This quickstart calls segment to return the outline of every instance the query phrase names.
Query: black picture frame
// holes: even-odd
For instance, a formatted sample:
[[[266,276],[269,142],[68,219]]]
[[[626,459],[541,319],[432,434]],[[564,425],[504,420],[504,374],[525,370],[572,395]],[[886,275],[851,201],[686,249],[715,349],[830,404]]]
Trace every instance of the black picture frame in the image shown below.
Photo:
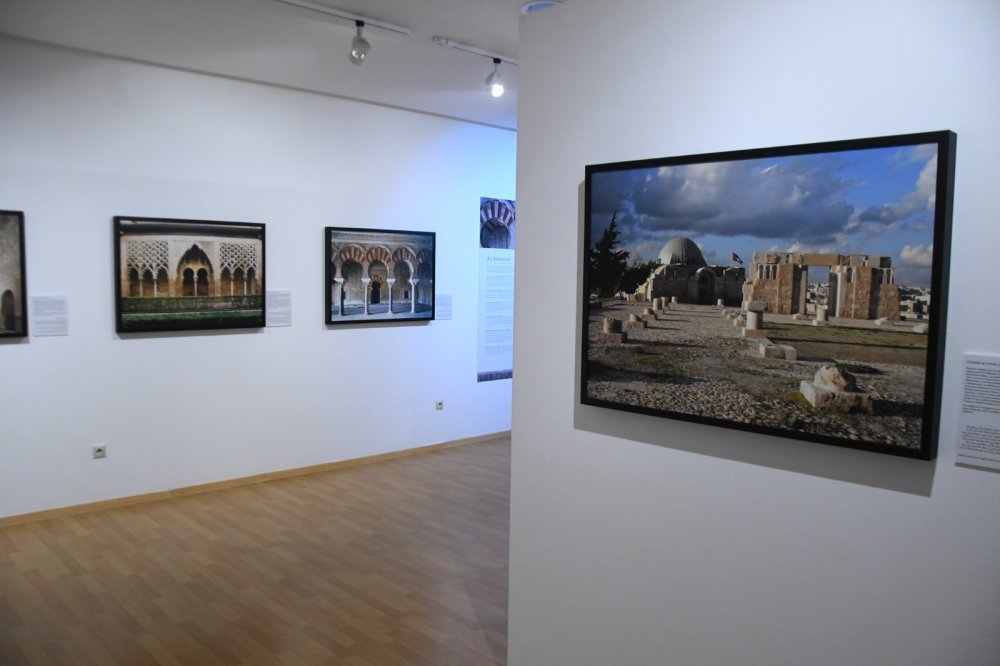
[[[28,336],[28,307],[27,302],[24,215],[22,211],[0,210],[0,338],[19,338]]]
[[[326,227],[324,236],[325,272],[325,303],[326,325],[354,324],[381,324],[434,320],[435,314],[436,233],[432,232],[343,227]]]
[[[266,302],[265,269],[266,243],[264,223],[253,223],[129,216],[115,216],[114,233],[116,328],[118,333],[186,331],[264,327]]]
[[[589,405],[925,460],[936,457],[944,357],[956,135],[949,131],[931,132],[589,165],[585,170],[580,403]]]

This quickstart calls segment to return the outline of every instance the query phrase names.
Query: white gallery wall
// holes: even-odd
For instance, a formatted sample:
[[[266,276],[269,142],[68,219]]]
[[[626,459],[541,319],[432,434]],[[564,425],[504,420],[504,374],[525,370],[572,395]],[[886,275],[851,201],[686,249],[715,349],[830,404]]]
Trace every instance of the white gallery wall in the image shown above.
[[[995,665],[1000,654],[1000,528],[1000,473],[955,465],[962,355],[967,352],[1000,354],[1000,319],[993,268],[1000,253],[996,201],[1000,136],[1000,6],[992,0],[940,2],[850,0],[833,3],[778,1],[574,0],[521,25],[518,153],[519,235],[516,306],[509,661],[513,666],[650,665]],[[925,462],[577,405],[584,165],[597,163],[945,129],[958,133],[949,316],[939,458]]]
[[[509,430],[511,380],[476,383],[477,250],[480,196],[514,198],[515,133],[436,117],[187,72],[154,67],[3,38],[0,42],[0,208],[25,211],[28,296],[68,295],[69,337],[37,337],[0,343],[0,517],[377,454]],[[251,331],[118,335],[114,331],[112,218],[115,214],[266,223],[266,289],[292,291],[292,326]],[[352,226],[437,232],[436,294],[453,295],[454,319],[418,324],[325,327],[323,226]],[[107,459],[91,460],[91,446],[107,445]]]

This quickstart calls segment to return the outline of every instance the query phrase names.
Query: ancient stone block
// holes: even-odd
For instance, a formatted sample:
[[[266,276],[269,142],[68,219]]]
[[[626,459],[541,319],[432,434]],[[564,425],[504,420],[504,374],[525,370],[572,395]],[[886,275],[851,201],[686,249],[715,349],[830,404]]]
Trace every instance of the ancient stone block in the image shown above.
[[[791,361],[797,361],[797,349],[788,345],[781,345],[769,341],[758,344],[758,354],[763,358],[779,359]]]
[[[765,342],[762,342],[757,345],[757,353],[761,358],[780,359],[784,359],[785,357],[783,346],[777,345],[769,341]]]
[[[851,412],[861,411],[872,413],[872,400],[870,395],[858,391],[855,377],[850,373],[833,366],[824,365],[816,373],[812,381],[802,380],[800,384],[800,391],[804,397],[812,406],[822,409],[830,409]]]

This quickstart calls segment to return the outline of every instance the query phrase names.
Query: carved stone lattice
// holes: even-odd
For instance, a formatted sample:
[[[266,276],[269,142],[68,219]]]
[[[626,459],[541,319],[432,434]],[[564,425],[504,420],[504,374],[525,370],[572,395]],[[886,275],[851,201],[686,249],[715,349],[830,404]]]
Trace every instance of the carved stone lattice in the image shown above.
[[[259,272],[258,263],[258,254],[256,245],[252,243],[241,243],[223,242],[220,246],[220,263],[223,270],[228,269],[232,273],[241,268],[245,273],[252,269],[256,272]]]
[[[126,245],[127,251],[126,270],[135,269],[140,276],[148,269],[153,276],[157,275],[160,269],[166,270],[168,266],[168,243],[164,240],[149,241],[131,240]]]

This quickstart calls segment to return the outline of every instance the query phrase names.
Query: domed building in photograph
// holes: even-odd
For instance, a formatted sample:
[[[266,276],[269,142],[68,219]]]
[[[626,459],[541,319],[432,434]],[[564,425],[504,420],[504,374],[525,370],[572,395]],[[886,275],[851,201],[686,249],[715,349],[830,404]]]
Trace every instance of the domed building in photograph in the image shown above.
[[[745,269],[741,266],[709,266],[697,244],[685,237],[675,237],[665,244],[658,255],[659,265],[651,273],[649,277],[635,292],[636,300],[649,301],[657,297],[675,298],[681,303],[704,304],[715,304],[720,300],[726,305],[739,305],[742,301],[742,288],[745,281]]]

